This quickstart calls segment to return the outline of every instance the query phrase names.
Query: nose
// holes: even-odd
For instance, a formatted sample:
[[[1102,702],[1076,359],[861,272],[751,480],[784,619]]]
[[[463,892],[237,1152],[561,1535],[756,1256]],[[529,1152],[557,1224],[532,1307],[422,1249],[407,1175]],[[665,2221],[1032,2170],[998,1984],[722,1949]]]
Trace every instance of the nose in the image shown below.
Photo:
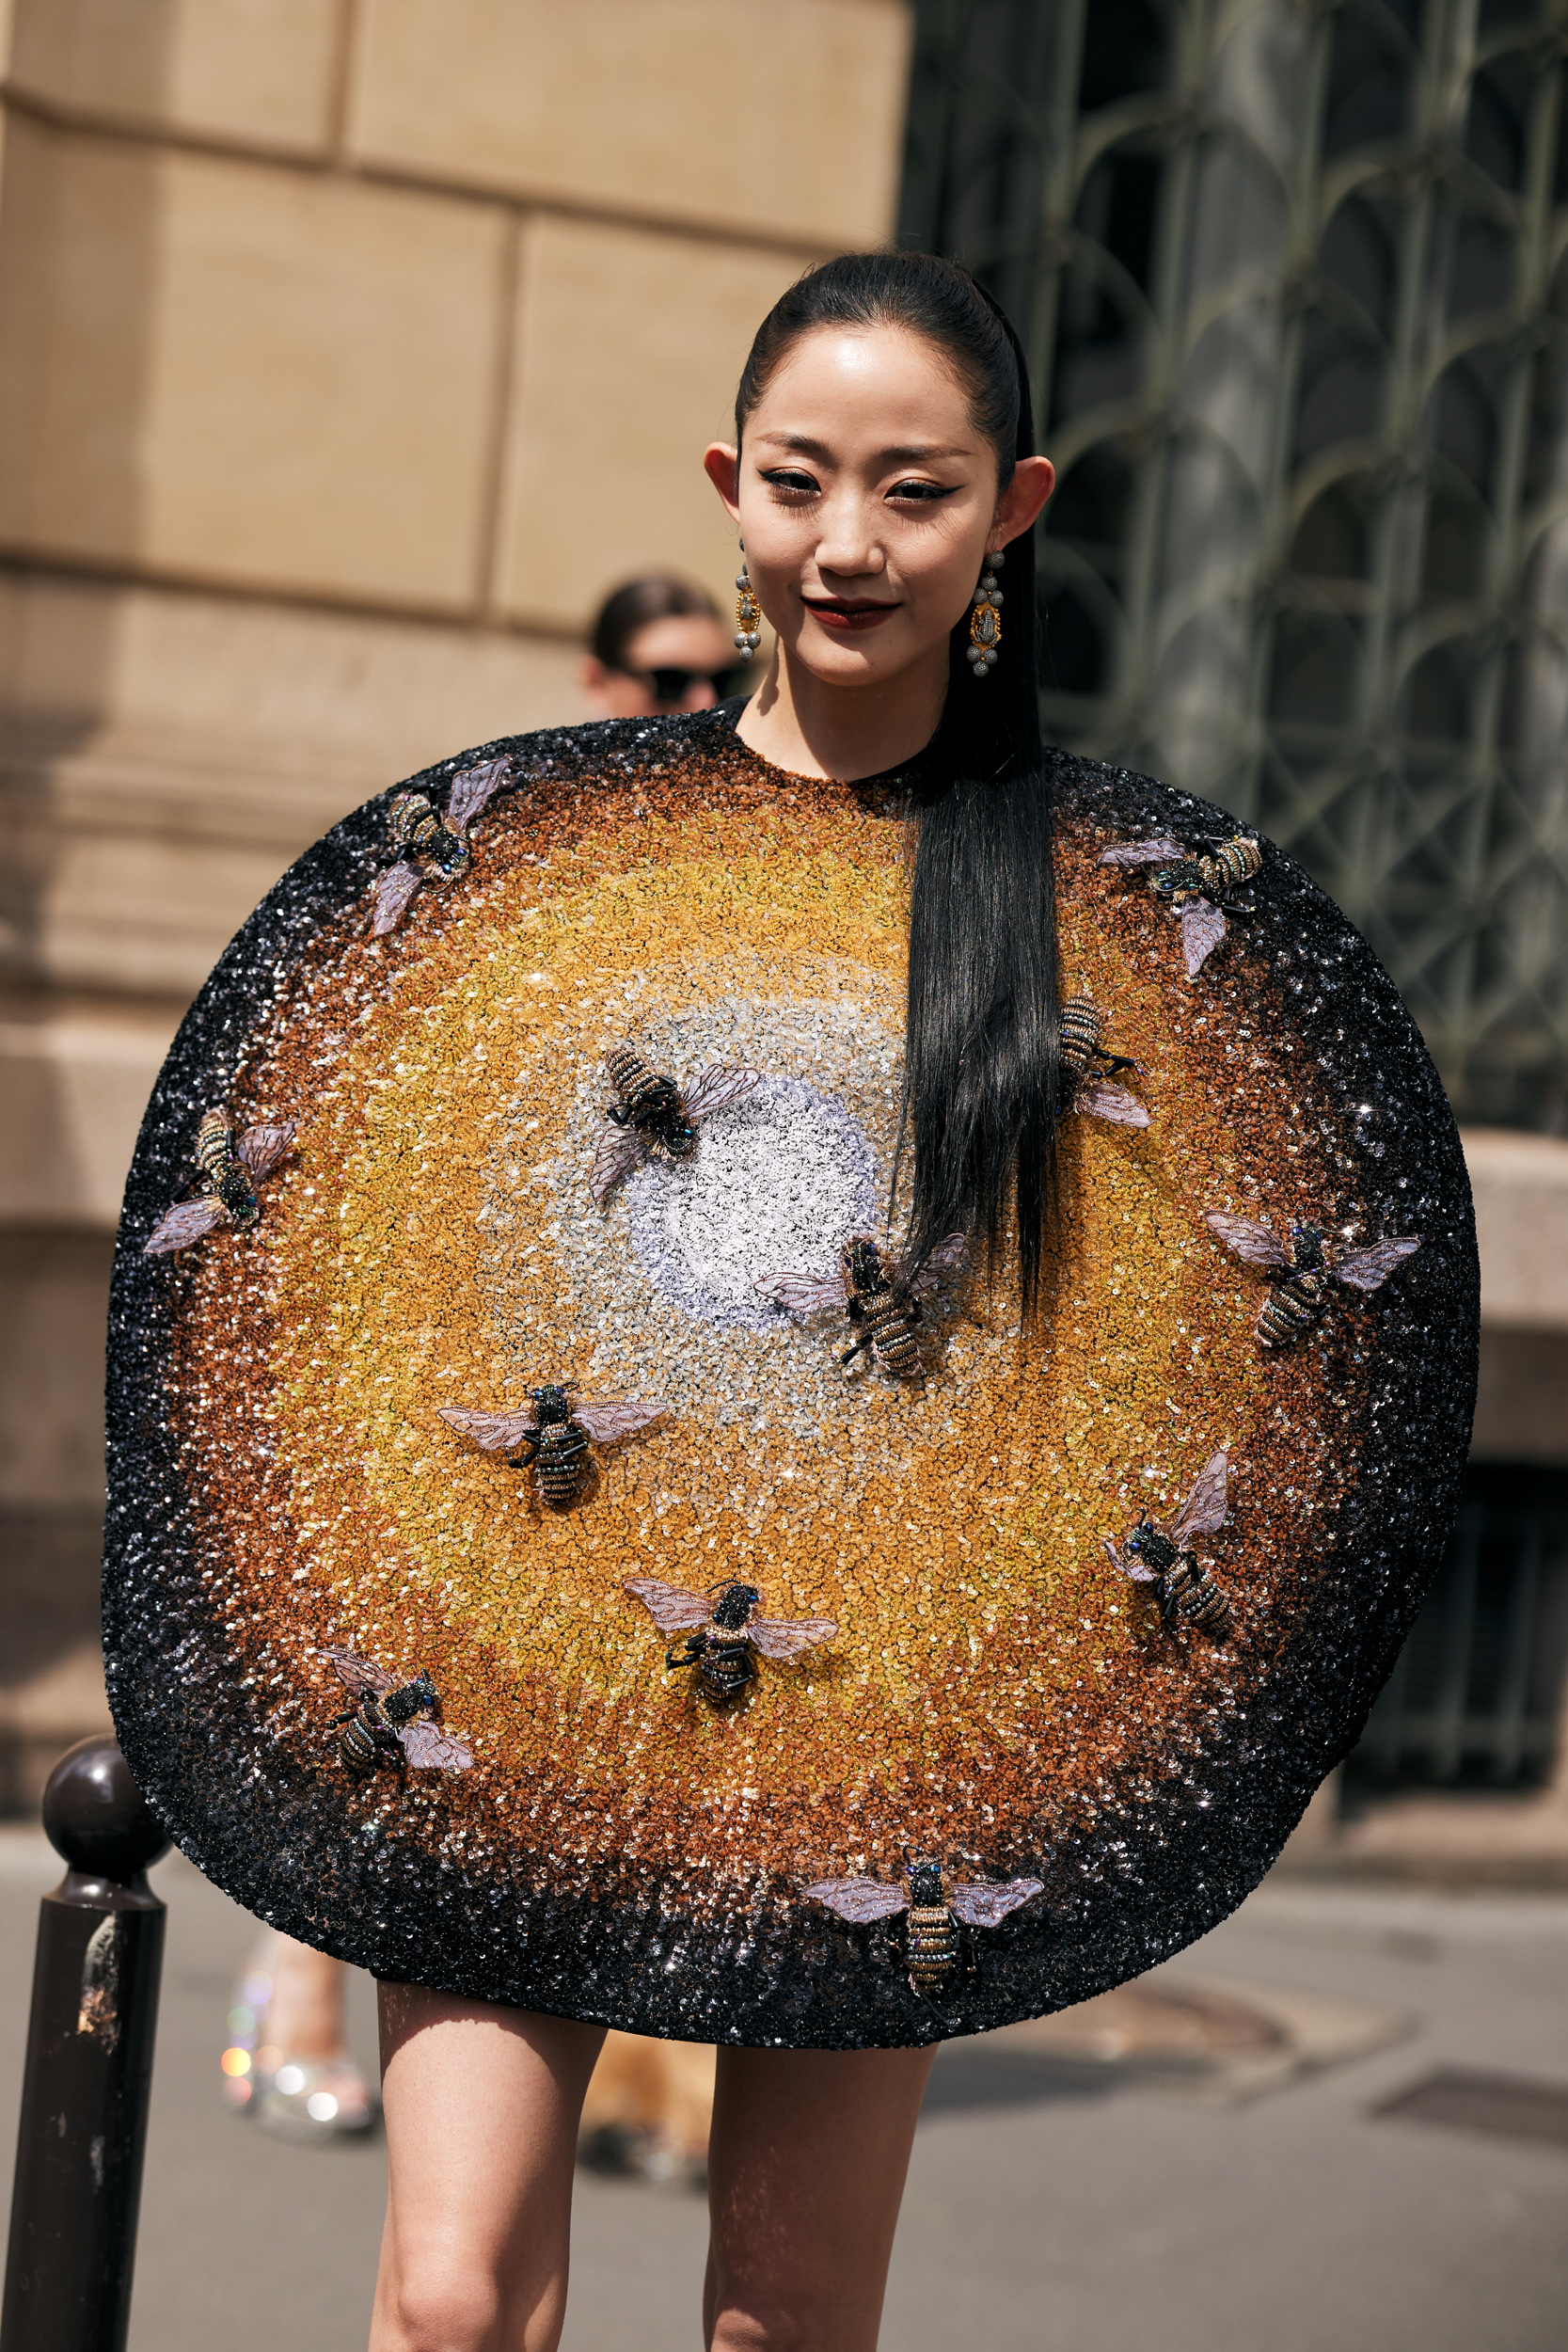
[[[843,493],[828,501],[816,556],[819,570],[842,580],[863,580],[880,575],[885,567],[885,556],[878,541],[873,510],[862,497],[847,486]]]
[[[711,678],[694,679],[687,691],[681,706],[684,710],[698,711],[716,707],[718,698],[716,688]]]

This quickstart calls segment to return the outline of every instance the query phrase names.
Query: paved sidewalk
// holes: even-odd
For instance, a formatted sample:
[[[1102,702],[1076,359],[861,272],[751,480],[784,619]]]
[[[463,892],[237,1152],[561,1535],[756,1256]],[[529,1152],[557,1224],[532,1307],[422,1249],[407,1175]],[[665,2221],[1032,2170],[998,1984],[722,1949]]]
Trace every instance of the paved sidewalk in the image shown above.
[[[960,2044],[940,2057],[914,2160],[882,2338],[887,2352],[1560,2352],[1568,2305],[1568,2147],[1374,2116],[1378,2104],[1446,2066],[1520,2075],[1568,2089],[1568,1900],[1559,1896],[1464,1898],[1296,1883],[1270,1884],[1172,1971],[1380,2005],[1410,2019],[1408,2038],[1241,2105],[1214,2104],[1082,2064],[1050,2069],[1018,2046]],[[155,1873],[171,1913],[132,2344],[135,2352],[360,2352],[385,2189],[381,2147],[304,2151],[277,2146],[219,2108],[214,2067],[231,1976],[246,1942],[244,1917],[177,1858]],[[568,2352],[693,2352],[705,2227],[700,2200],[579,2175]],[[38,1894],[60,1870],[40,1836],[0,1831],[0,2154],[10,2165]],[[372,2057],[369,1987],[356,1989],[356,2038]]]

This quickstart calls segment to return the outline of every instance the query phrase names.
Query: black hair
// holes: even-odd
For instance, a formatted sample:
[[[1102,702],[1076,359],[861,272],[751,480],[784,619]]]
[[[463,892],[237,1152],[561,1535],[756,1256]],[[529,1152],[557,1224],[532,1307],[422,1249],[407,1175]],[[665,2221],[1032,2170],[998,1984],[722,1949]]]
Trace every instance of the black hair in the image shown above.
[[[653,575],[629,581],[613,592],[602,605],[594,620],[589,640],[592,656],[607,670],[623,671],[631,644],[643,628],[664,618],[698,616],[719,620],[719,609],[705,591],[671,575]]]
[[[969,611],[953,628],[944,713],[913,784],[917,830],[911,898],[905,1074],[894,1185],[907,1147],[911,1164],[911,1248],[918,1261],[950,1231],[964,1229],[993,1270],[1013,1224],[1024,1315],[1038,1302],[1052,1202],[1060,1074],[1052,807],[1038,713],[1038,638],[1033,532],[1023,533],[1005,549],[1003,644],[995,670],[978,678],[968,661]],[[967,395],[974,426],[996,450],[999,495],[1010,483],[1018,458],[1034,454],[1034,423],[1026,364],[1014,330],[991,298],[956,263],[917,252],[844,254],[807,272],[781,298],[760,326],[736,391],[736,444],[772,373],[796,338],[817,326],[895,326],[922,336],[942,352]]]

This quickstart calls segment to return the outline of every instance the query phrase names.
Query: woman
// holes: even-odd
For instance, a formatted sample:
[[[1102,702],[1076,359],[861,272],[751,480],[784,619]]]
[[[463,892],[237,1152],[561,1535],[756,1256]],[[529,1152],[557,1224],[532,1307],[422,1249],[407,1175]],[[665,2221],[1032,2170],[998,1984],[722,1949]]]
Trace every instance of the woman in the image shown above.
[[[1473,1393],[1476,1280],[1462,1161],[1443,1099],[1398,998],[1339,916],[1288,863],[1197,803],[1040,746],[1031,530],[1052,489],[1012,333],[963,272],[924,256],[862,254],[810,272],[763,322],[709,473],[743,543],[736,649],[778,644],[745,706],[516,739],[449,761],[319,844],[251,920],[170,1056],[131,1177],[116,1295],[115,1486],[104,1613],[116,1722],[134,1768],[180,1841],[241,1901],[380,1977],[390,2190],[372,2352],[553,2346],[562,2328],[576,2123],[605,2025],[719,2043],[704,2341],[723,2352],[870,2352],[931,2047],[1132,1976],[1203,1931],[1249,1891],[1364,1715],[1446,1540]],[[166,1207],[192,1142],[218,1192],[245,1151],[261,1213]],[[161,1270],[197,1223],[189,1275]]]
[[[650,575],[626,582],[605,600],[594,619],[581,677],[591,704],[607,717],[626,718],[709,708],[737,688],[737,664],[715,606],[705,593],[670,575]]]
[[[742,538],[749,574],[778,649],[736,730],[760,757],[784,772],[847,781],[897,770],[936,735],[948,698],[954,629],[967,615],[987,557],[1026,539],[1053,487],[1051,462],[1028,453],[1031,422],[1008,334],[955,270],[874,262],[844,270],[847,299],[824,271],[796,299],[809,325],[794,325],[787,296],[759,334],[737,401],[737,446],[714,444],[704,462]],[[571,2175],[578,2118],[602,2035],[570,2021],[504,2012],[405,1987],[383,1992],[391,2197],[372,2343],[376,2352],[434,2345],[552,2345],[564,2314]],[[705,2341],[713,2346],[854,2352],[874,2344],[905,2173],[931,2049],[847,2053],[721,2050],[709,2154],[713,2231],[705,2302]],[[916,1126],[916,1184],[924,1230],[935,1239],[974,1203],[1000,1242],[1006,1177],[1023,1153],[1023,1262],[1035,1280],[1054,1092],[1051,900],[1034,697],[1027,554],[1016,562],[1019,649],[1011,683],[963,680],[977,704],[965,732],[987,763],[988,789],[1013,804],[981,852],[1039,950],[1017,975],[1000,935],[975,990],[1017,989],[1009,1045],[1027,1073],[1009,1097],[974,1106],[971,1133],[932,1155]],[[898,316],[941,305],[951,321],[945,344]],[[1012,760],[1006,783],[989,777],[998,748]],[[946,1006],[956,1032],[968,1009]]]

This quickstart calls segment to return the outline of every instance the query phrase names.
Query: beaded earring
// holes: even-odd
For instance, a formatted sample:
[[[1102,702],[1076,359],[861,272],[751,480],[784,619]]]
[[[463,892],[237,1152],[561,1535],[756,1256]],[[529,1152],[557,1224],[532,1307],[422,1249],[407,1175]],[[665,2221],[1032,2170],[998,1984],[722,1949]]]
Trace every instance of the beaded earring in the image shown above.
[[[1000,610],[1003,598],[995,575],[1006,562],[1005,552],[987,554],[980,582],[974,596],[970,629],[971,642],[965,655],[977,678],[985,676],[995,664],[1001,638]]]
[[[742,539],[739,543],[742,557],[742,568],[736,580],[737,593],[736,617],[736,628],[734,644],[741,662],[750,662],[760,644],[760,607],[750,580]]]

